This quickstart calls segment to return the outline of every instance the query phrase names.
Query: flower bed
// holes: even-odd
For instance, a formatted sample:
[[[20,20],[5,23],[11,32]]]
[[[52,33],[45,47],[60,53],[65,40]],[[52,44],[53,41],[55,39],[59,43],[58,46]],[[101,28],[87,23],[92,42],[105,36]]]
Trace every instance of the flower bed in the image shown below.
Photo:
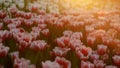
[[[76,0],[75,4],[71,3],[75,1],[70,0],[70,1],[65,0],[61,1],[57,0],[50,1],[52,0],[7,0],[3,1],[4,0],[0,1],[0,68],[119,68],[120,66],[120,33],[119,35],[120,29],[120,7],[117,5],[120,4],[119,0],[115,1],[111,0],[105,0],[105,1],[107,5],[102,1],[98,1],[92,2],[86,0],[85,6],[92,3],[94,4],[90,6],[90,7],[86,6],[83,7],[83,4],[79,5],[79,10],[75,9],[74,8],[76,3],[81,1],[80,0]],[[91,7],[95,6],[96,3],[100,4],[99,6],[92,8]],[[102,4],[104,4],[103,7],[99,7]],[[106,8],[104,6],[109,6]]]

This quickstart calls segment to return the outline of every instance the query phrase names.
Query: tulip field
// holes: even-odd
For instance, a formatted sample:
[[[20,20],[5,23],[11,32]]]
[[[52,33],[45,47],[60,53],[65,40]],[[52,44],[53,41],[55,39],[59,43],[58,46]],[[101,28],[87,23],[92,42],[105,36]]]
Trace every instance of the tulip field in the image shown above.
[[[0,0],[0,68],[120,68],[120,0]]]

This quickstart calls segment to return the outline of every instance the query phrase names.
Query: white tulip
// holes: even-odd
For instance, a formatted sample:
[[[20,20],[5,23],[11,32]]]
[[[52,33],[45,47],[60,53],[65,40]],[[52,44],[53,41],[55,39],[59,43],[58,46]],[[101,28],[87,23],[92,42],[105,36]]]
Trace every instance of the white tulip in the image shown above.
[[[25,8],[24,7],[24,3],[18,3],[18,7],[21,9]]]
[[[27,10],[31,11],[31,9],[33,4],[32,3],[28,3],[28,4],[26,8]]]
[[[24,1],[16,0],[15,2],[16,4],[23,3],[24,3]]]

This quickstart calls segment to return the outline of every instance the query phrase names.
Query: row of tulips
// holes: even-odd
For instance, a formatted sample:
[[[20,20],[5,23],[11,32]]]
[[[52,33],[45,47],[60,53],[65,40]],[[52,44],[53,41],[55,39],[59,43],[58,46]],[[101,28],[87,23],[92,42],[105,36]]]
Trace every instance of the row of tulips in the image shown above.
[[[119,9],[108,11],[100,11],[84,10],[80,10],[79,12],[75,10],[69,11],[64,10],[66,5],[65,6],[63,2],[59,1],[65,7],[61,9],[58,5],[59,0],[52,0],[54,1],[48,0],[18,0],[20,1],[14,0],[6,0],[4,1],[0,1],[0,68],[119,68],[120,66],[120,33],[119,35],[120,29],[120,13]],[[52,5],[50,6],[48,8],[48,5]]]

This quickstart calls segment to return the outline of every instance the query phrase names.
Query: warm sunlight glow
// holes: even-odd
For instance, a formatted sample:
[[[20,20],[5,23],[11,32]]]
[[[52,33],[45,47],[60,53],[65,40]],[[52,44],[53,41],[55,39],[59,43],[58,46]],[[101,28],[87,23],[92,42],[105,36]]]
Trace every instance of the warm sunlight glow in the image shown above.
[[[79,9],[83,9],[92,10],[90,9],[95,10],[100,10],[104,9],[107,10],[111,10],[113,7],[114,9],[118,8],[118,6],[120,2],[119,0],[114,1],[112,0],[103,0],[105,1],[101,0],[62,0],[62,4],[64,1],[65,7],[66,8],[75,9],[75,10]]]

